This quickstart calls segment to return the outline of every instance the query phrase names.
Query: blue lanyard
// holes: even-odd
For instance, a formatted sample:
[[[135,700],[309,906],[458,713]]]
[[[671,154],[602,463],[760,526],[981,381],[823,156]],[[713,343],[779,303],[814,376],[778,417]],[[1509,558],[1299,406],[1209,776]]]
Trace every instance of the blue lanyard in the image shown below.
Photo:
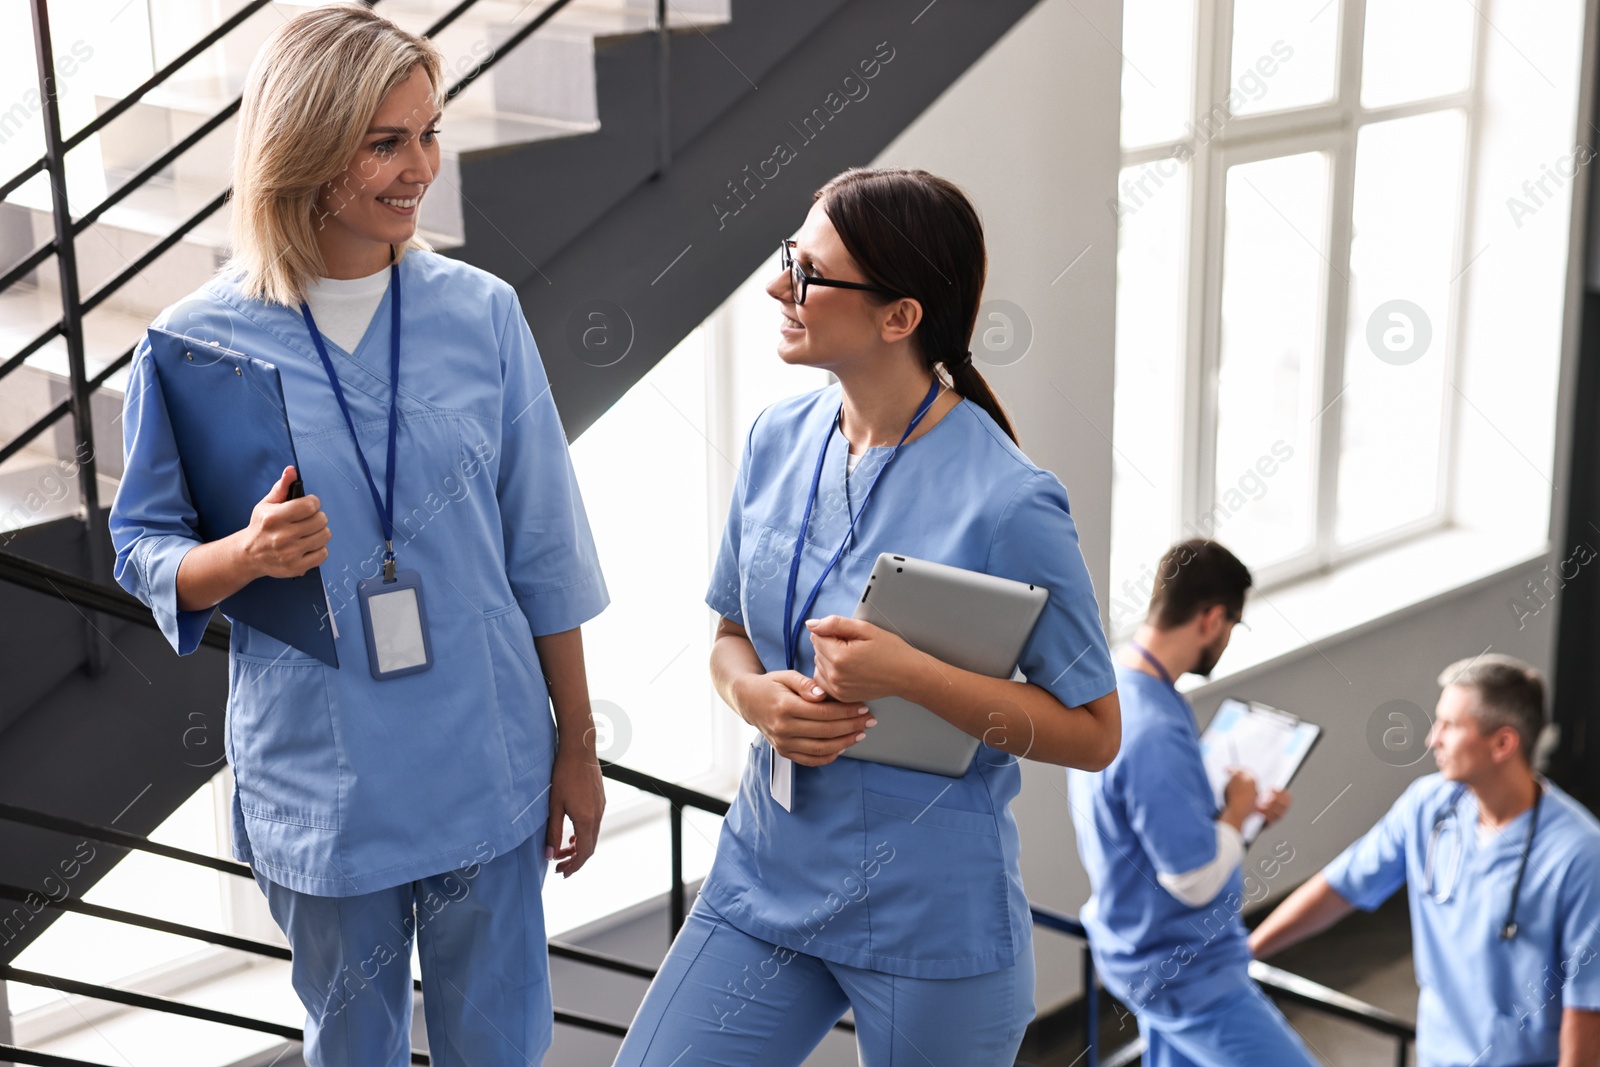
[[[391,396],[389,406],[385,497],[381,497],[360,444],[349,408],[334,367],[308,305],[302,301],[300,308],[319,356],[325,369],[351,435],[359,461],[378,511],[386,548],[384,559],[384,581],[395,581],[395,556],[393,548],[393,510],[396,461],[398,377],[400,347],[401,293],[398,263],[391,263],[392,314],[390,376]]]
[[[834,430],[838,426],[842,405],[830,424],[818,455],[789,571],[785,601],[784,632],[786,665],[789,670],[796,669],[800,636],[806,618],[813,607],[824,582],[840,559],[858,521],[865,511],[874,491],[901,447],[927,414],[938,395],[941,383],[935,379],[902,436],[882,465],[863,499],[860,507],[852,516],[844,537],[801,607],[798,622],[793,617],[798,574],[805,544],[805,537],[819,486],[827,452]]]
[[[1136,641],[1130,641],[1130,645],[1154,668],[1169,687],[1175,688],[1174,680],[1162,663],[1158,660],[1146,649]]]

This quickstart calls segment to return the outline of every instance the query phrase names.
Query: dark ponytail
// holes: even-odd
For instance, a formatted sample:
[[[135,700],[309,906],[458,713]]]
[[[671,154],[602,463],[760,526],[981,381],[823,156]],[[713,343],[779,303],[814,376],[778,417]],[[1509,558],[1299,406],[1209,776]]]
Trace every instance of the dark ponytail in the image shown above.
[[[871,282],[920,301],[924,315],[911,339],[929,372],[936,375],[941,364],[955,392],[983,409],[1015,443],[1016,437],[1012,424],[989,385],[972,362],[970,347],[986,277],[987,264],[982,225],[970,200],[953,183],[921,170],[852,168],[833,178],[815,194],[862,274]]]

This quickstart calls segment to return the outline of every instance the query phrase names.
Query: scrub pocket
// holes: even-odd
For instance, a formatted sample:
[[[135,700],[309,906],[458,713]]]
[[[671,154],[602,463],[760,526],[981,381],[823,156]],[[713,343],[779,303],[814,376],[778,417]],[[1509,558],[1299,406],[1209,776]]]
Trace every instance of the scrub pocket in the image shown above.
[[[540,669],[529,623],[517,603],[484,614],[483,622],[496,697],[495,701],[504,735],[513,782],[519,781],[531,774],[541,773],[548,779],[552,758],[554,731],[546,684]]]
[[[1497,1012],[1493,1018],[1490,1031],[1490,1041],[1497,1054],[1506,1056],[1508,1061],[1530,1064],[1556,1063],[1559,1057],[1561,1005],[1558,997],[1536,1014],[1517,1015]]]
[[[767,526],[745,519],[741,526],[739,553],[739,588],[737,592],[744,623],[748,630],[752,620],[779,620],[774,627],[781,627],[782,612],[790,557],[794,547],[793,539],[780,534]]]
[[[334,725],[334,710],[323,663],[299,653],[287,652],[273,660],[236,653],[230,659],[232,697],[228,713],[228,734],[240,810],[251,818],[329,830],[338,830],[341,749]]]
[[[866,853],[883,864],[868,897],[872,954],[931,961],[964,960],[1014,950],[1009,924],[1006,866],[995,817],[990,813],[964,810],[863,790]]]

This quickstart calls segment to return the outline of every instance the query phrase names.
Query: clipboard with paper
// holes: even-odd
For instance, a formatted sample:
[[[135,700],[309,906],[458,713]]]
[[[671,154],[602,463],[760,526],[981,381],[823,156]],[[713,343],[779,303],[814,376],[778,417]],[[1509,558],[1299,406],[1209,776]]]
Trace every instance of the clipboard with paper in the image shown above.
[[[1224,791],[1230,776],[1230,768],[1241,768],[1252,775],[1262,791],[1287,788],[1322,734],[1322,727],[1265,704],[1226,698],[1200,737],[1202,757],[1218,810],[1224,806]],[[1247,844],[1254,841],[1266,823],[1260,814],[1252,814],[1243,824],[1240,835]]]
[[[268,362],[151,326],[146,332],[163,406],[173,435],[201,541],[219,540],[249,525],[255,505],[285,466],[298,466],[278,368]],[[319,567],[293,579],[258,578],[217,605],[224,615],[243,622],[337,669],[336,630]]]

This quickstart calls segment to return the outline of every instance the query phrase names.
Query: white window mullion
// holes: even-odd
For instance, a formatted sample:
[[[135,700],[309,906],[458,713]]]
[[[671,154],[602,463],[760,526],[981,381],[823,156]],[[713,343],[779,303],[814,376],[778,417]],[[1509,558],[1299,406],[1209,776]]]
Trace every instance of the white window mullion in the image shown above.
[[[1461,376],[1465,346],[1462,342],[1466,322],[1467,293],[1471,284],[1470,264],[1481,251],[1476,247],[1476,229],[1473,224],[1483,141],[1480,119],[1483,114],[1484,73],[1487,65],[1488,35],[1485,31],[1486,18],[1474,20],[1473,60],[1467,106],[1467,141],[1463,164],[1465,168],[1462,184],[1461,211],[1447,331],[1447,365],[1441,402],[1444,406],[1441,422],[1442,454],[1438,469],[1439,484],[1436,513],[1441,523],[1450,524],[1456,517],[1455,477],[1461,441],[1460,430],[1461,409],[1454,386]]]
[[[734,386],[738,372],[735,322],[735,301],[727,301],[707,320],[706,367],[706,407],[710,424],[705,460],[709,492],[708,543],[708,575],[718,553],[730,495],[738,489],[738,473],[728,465],[741,463],[747,426],[740,426]],[[713,739],[718,751],[713,772],[694,786],[715,794],[736,791],[744,763],[743,752],[750,732],[732,711],[723,707],[713,688],[709,696],[713,715]],[[716,620],[708,608],[706,625],[713,626]]]
[[[1185,443],[1177,468],[1181,473],[1176,536],[1181,537],[1214,507],[1217,410],[1217,378],[1222,266],[1222,198],[1213,191],[1222,187],[1221,161],[1217,141],[1196,139],[1196,153],[1191,161],[1190,239],[1187,257],[1189,265],[1186,305],[1186,368],[1182,405],[1184,432],[1178,439]],[[1220,88],[1229,85],[1232,0],[1201,4],[1197,15],[1194,114],[1211,107]]]
[[[1330,199],[1329,271],[1327,278],[1324,341],[1321,357],[1321,388],[1313,417],[1317,419],[1317,483],[1315,493],[1315,558],[1318,569],[1331,566],[1336,552],[1335,527],[1338,503],[1339,462],[1342,440],[1342,400],[1348,317],[1357,143],[1366,0],[1345,0],[1341,5],[1337,99],[1344,117],[1333,154]]]

